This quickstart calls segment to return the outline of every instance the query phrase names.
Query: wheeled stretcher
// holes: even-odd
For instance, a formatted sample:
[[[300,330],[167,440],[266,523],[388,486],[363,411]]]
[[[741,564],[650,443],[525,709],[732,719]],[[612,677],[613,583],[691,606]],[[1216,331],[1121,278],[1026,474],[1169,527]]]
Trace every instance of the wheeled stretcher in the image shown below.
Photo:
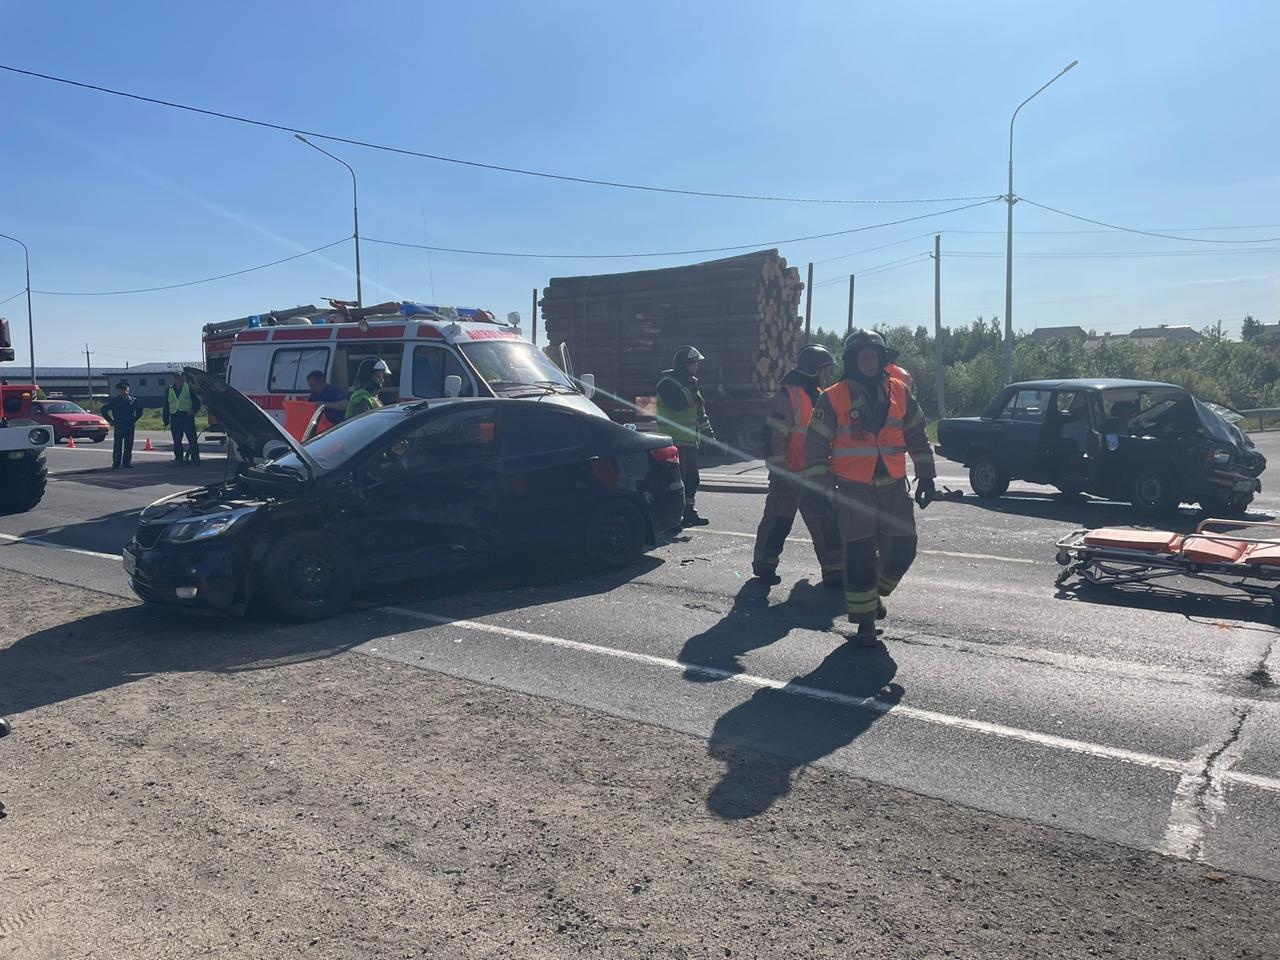
[[[1209,583],[1256,598],[1269,599],[1280,609],[1280,523],[1261,523],[1206,518],[1191,534],[1131,528],[1106,528],[1074,531],[1057,542],[1057,562],[1064,567],[1055,581],[1060,587],[1076,576],[1095,585],[1113,586],[1149,584],[1175,577]],[[1182,594],[1202,595],[1196,588],[1174,583],[1159,583],[1161,588]],[[1263,537],[1228,533],[1245,528],[1251,531],[1263,528],[1271,535]]]

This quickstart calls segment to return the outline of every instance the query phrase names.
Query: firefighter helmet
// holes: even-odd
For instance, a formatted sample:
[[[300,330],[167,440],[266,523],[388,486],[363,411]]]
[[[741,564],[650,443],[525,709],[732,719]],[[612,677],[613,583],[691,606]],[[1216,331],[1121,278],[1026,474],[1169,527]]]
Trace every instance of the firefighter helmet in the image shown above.
[[[699,362],[706,359],[695,346],[685,345],[677,348],[673,358],[673,369],[680,370],[689,362]]]
[[[863,348],[872,347],[880,350],[883,355],[888,353],[887,345],[882,335],[878,331],[857,329],[853,331],[844,341],[843,350],[843,356],[848,357],[855,354]]]
[[[835,363],[835,358],[827,348],[818,344],[808,344],[798,352],[796,365],[799,372],[809,376],[817,376],[823,368]]]

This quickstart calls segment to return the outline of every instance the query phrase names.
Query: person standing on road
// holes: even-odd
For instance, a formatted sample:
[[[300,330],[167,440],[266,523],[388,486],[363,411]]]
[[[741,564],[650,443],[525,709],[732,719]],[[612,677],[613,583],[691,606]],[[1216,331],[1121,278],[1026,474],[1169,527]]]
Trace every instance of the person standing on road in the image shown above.
[[[193,464],[198,464],[200,460],[195,417],[201,406],[201,401],[181,373],[176,373],[170,386],[166,392],[162,415],[163,423],[169,427],[172,437],[175,460],[181,464],[185,459]],[[184,436],[189,448],[184,455],[183,442]]]
[[[812,485],[810,496],[821,502],[833,502],[845,556],[845,593],[849,622],[857,625],[855,639],[863,647],[876,644],[875,621],[887,616],[883,600],[892,593],[916,557],[917,536],[906,474],[906,455],[910,452],[918,482],[915,502],[923,508],[936,496],[934,458],[927,439],[923,411],[903,380],[885,371],[889,355],[882,335],[873,331],[856,330],[846,339],[843,352],[844,378],[822,394],[814,409],[805,442],[806,478]]]
[[[306,376],[309,390],[309,402],[323,405],[324,409],[323,418],[332,426],[341,422],[346,418],[349,401],[347,393],[339,387],[328,383],[322,370],[314,370]]]
[[[685,494],[685,508],[682,520],[682,527],[705,526],[710,522],[696,513],[695,499],[699,484],[699,449],[703,439],[715,439],[697,376],[700,362],[706,358],[693,346],[681,346],[674,353],[672,369],[664,371],[657,385],[657,413],[660,429],[670,434],[679,451]]]
[[[143,411],[141,403],[130,394],[129,385],[126,381],[120,379],[115,386],[116,394],[103,406],[102,415],[111,425],[113,433],[113,448],[112,469],[131,468],[131,460],[133,449],[136,422],[141,418]]]
[[[840,587],[844,581],[844,551],[832,510],[816,498],[804,497],[803,475],[806,465],[806,436],[815,404],[820,396],[823,377],[834,365],[835,359],[825,347],[812,343],[799,350],[795,369],[784,377],[766,421],[771,430],[771,455],[767,460],[769,486],[762,519],[757,532],[753,560],[753,574],[769,586],[781,582],[776,572],[786,539],[790,533],[798,509],[810,533],[820,566],[823,586]]]
[[[350,395],[344,419],[352,417],[364,412],[382,407],[379,393],[385,384],[390,368],[381,358],[367,358],[361,362],[357,372],[355,388]]]

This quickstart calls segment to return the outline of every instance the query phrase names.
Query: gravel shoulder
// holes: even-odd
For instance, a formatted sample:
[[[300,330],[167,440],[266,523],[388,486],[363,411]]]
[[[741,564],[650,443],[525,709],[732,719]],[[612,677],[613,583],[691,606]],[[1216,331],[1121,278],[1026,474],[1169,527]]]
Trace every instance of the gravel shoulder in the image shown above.
[[[556,957],[1273,957],[1280,956],[1280,886],[971,810],[810,767],[766,815],[722,820],[706,804],[731,759],[694,738],[349,652],[370,637],[360,613],[319,627],[179,620],[100,594],[6,571],[0,602],[0,711],[14,720],[14,735],[0,744],[0,957]],[[767,788],[788,765],[745,752],[732,758],[743,789]]]

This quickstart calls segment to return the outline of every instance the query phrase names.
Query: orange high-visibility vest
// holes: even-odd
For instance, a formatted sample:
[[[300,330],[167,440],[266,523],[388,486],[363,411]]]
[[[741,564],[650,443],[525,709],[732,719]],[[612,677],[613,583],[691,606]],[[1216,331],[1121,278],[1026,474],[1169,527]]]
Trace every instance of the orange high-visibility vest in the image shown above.
[[[799,473],[805,469],[806,460],[805,455],[806,443],[805,438],[808,426],[812,417],[813,403],[808,394],[802,387],[787,384],[784,388],[791,404],[791,420],[786,446],[785,464],[788,470]]]
[[[902,380],[910,390],[914,392],[914,380],[911,374],[904,368],[895,363],[891,363],[885,366],[886,373],[892,378],[896,378]]]
[[[872,484],[877,460],[883,460],[890,477],[896,481],[906,477],[906,442],[903,428],[907,411],[907,392],[904,383],[895,377],[888,377],[885,381],[889,396],[889,408],[884,425],[877,434],[862,430],[858,411],[854,410],[849,380],[843,380],[826,391],[836,415],[836,429],[832,444],[830,466],[831,472],[839,478],[865,484]]]

